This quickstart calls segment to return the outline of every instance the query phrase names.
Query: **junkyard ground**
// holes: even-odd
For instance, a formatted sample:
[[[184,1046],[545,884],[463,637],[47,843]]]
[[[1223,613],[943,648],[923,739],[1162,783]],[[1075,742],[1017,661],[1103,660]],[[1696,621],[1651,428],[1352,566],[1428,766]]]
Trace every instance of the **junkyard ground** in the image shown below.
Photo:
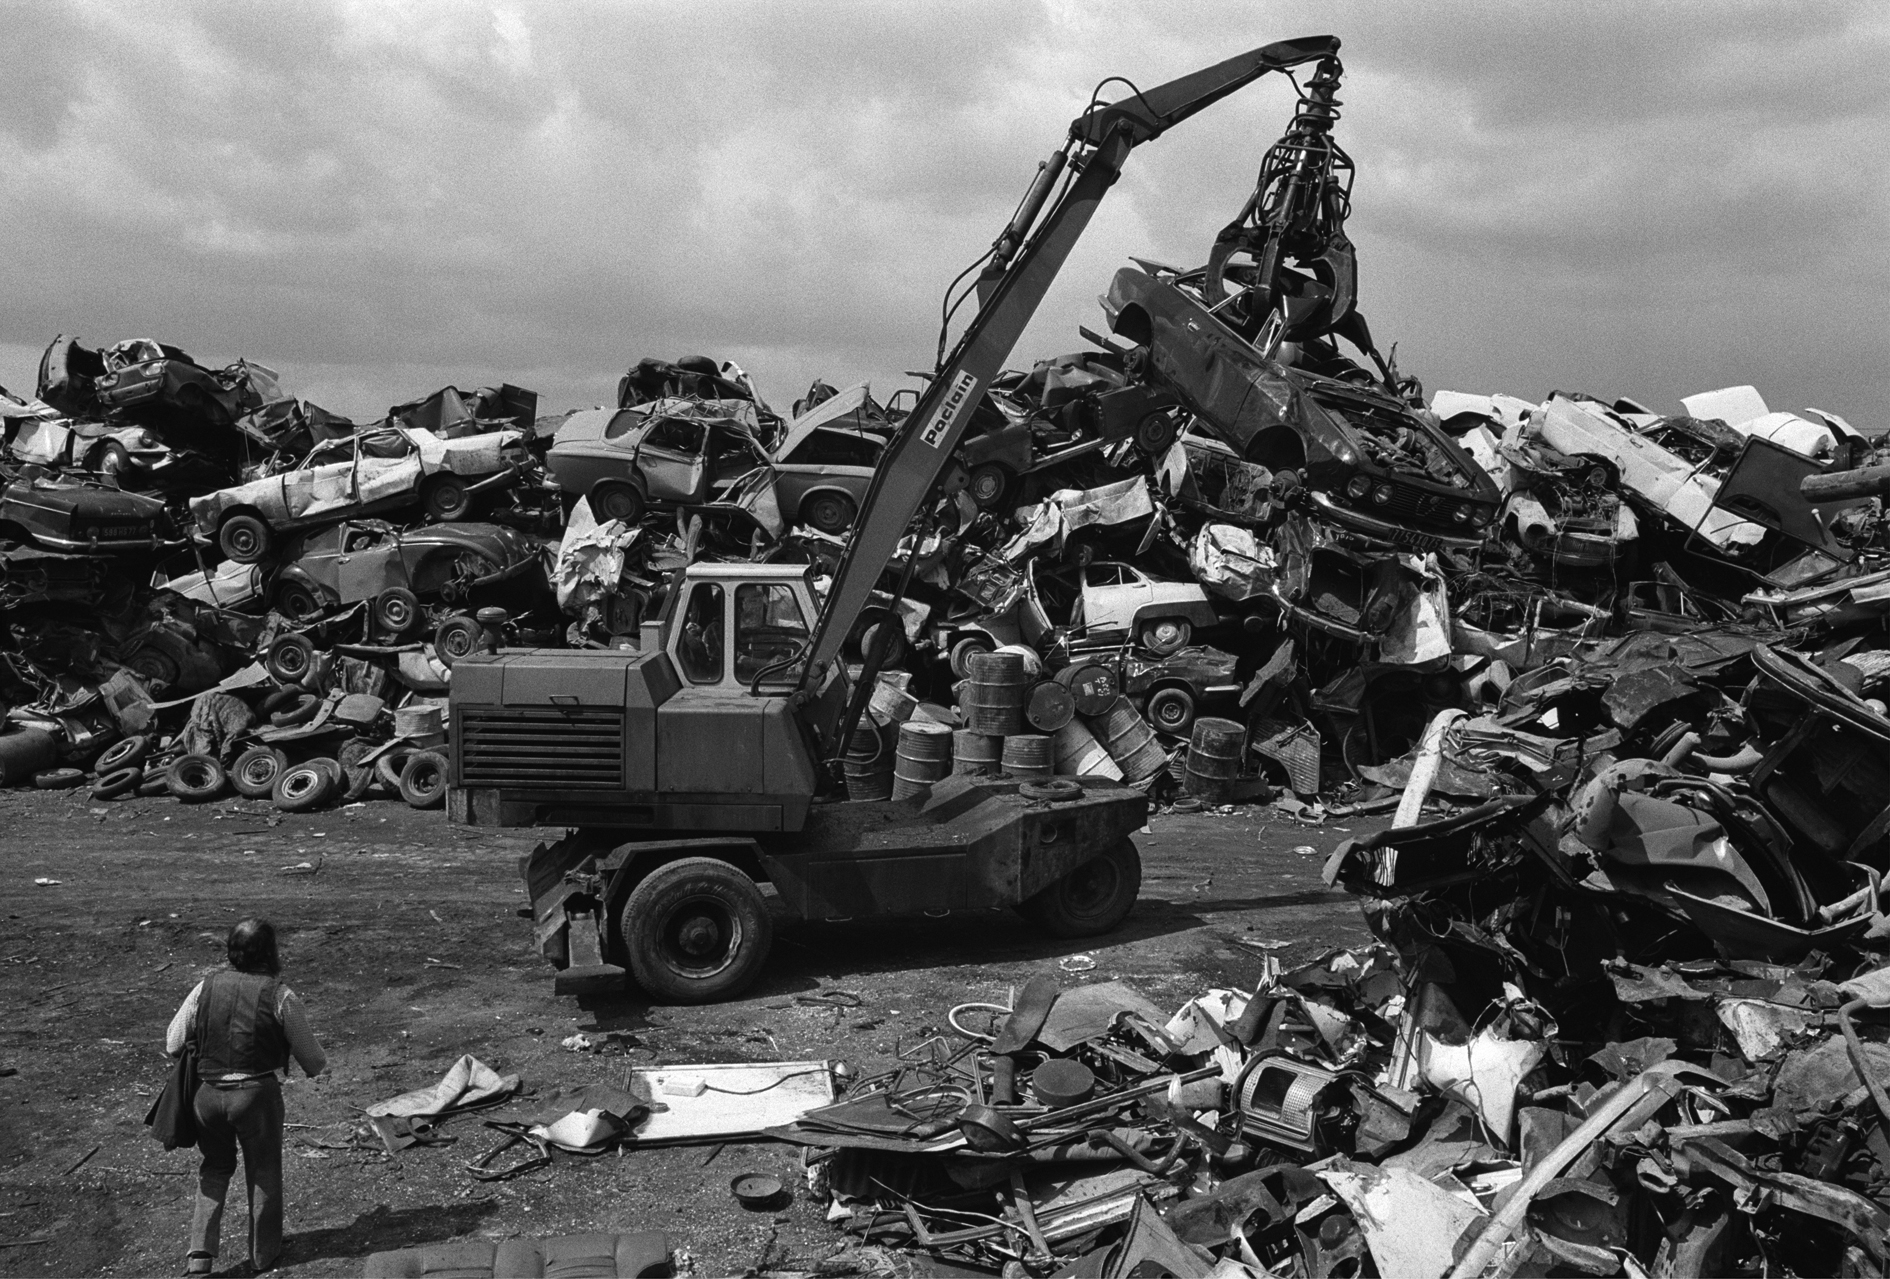
[[[998,1000],[1038,972],[1072,984],[1119,977],[1169,1008],[1213,984],[1249,984],[1267,944],[1287,963],[1366,937],[1353,902],[1320,882],[1319,865],[1349,823],[1312,829],[1262,809],[1158,817],[1138,840],[1146,869],[1141,903],[1122,930],[1092,944],[1048,942],[1008,911],[886,924],[795,925],[779,931],[771,969],[747,999],[711,1008],[658,1007],[635,995],[579,1001],[552,996],[552,974],[533,951],[514,862],[543,832],[472,830],[389,801],[286,817],[261,803],[229,800],[192,808],[167,798],[96,803],[80,792],[0,792],[0,1065],[18,1072],[0,1079],[0,1275],[163,1274],[182,1270],[196,1152],[162,1152],[141,1122],[167,1071],[160,1047],[167,1019],[201,973],[219,962],[228,925],[247,914],[270,916],[282,931],[286,979],[302,994],[331,1063],[325,1076],[288,1085],[286,1275],[358,1274],[368,1252],[459,1239],[614,1229],[667,1229],[702,1274],[738,1274],[748,1267],[808,1268],[847,1242],[806,1197],[797,1148],[764,1144],[643,1150],[591,1160],[568,1158],[509,1182],[477,1183],[461,1165],[491,1148],[496,1136],[471,1115],[446,1124],[457,1144],[386,1154],[342,1147],[361,1107],[435,1080],[465,1052],[543,1092],[558,1084],[621,1079],[630,1065],[839,1057],[870,1074],[940,1027],[955,1003]],[[730,1178],[744,1171],[774,1172],[795,1188],[794,1203],[776,1214],[745,1212],[729,1193]],[[240,1182],[225,1227],[223,1272],[240,1272],[244,1235]],[[575,1053],[560,1046],[568,1035],[625,1031],[613,1053]],[[805,1006],[798,998],[836,989],[860,996],[858,1009]]]

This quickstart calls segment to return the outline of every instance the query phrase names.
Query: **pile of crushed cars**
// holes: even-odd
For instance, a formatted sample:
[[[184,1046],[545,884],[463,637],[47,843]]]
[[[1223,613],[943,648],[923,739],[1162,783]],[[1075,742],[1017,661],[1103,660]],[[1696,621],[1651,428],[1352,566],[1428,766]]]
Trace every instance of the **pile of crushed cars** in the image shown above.
[[[0,738],[0,785],[91,786],[95,798],[167,793],[196,802],[235,792],[294,811],[360,798],[376,785],[423,808],[444,802],[444,695],[452,661],[489,643],[561,637],[546,548],[563,515],[544,481],[535,440],[536,394],[507,384],[466,393],[450,386],[362,425],[283,393],[272,370],[244,360],[211,370],[171,345],[133,339],[98,351],[62,334],[43,355],[36,398],[0,393],[0,700],[8,729]]]

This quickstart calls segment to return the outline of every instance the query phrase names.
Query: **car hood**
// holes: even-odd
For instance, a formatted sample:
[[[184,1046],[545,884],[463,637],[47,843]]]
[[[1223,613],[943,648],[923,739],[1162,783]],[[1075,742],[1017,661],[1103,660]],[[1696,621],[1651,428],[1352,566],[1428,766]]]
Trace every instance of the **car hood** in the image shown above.
[[[146,496],[101,486],[68,484],[54,481],[39,480],[28,483],[17,483],[7,488],[5,496],[43,508],[96,517],[120,519],[150,520],[158,518],[164,512],[164,503]]]

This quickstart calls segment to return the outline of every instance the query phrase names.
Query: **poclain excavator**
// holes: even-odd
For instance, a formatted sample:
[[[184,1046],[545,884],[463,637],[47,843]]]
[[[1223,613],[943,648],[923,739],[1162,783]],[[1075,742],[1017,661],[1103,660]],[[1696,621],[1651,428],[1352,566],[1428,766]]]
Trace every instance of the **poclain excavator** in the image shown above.
[[[1134,906],[1142,869],[1131,835],[1146,823],[1147,798],[1124,784],[1089,777],[1033,783],[1004,776],[953,776],[904,801],[840,802],[837,761],[866,704],[894,628],[866,627],[861,666],[849,668],[849,645],[915,516],[921,519],[977,406],[1134,148],[1265,74],[1315,62],[1327,96],[1339,77],[1338,38],[1323,35],[1271,44],[1155,88],[1089,107],[1044,163],[974,282],[979,307],[884,454],[824,598],[808,565],[694,562],[680,571],[640,650],[509,650],[460,658],[452,671],[452,820],[477,825],[568,827],[566,836],[521,858],[539,948],[560,971],[559,990],[629,973],[657,1001],[692,1004],[732,997],[759,976],[771,947],[773,920],[761,883],[774,886],[777,910],[794,919],[839,920],[1013,907],[1055,936],[1083,937],[1113,930]],[[1174,404],[1143,385],[1100,393],[1090,411],[1119,430]],[[1248,272],[1249,288],[1304,309],[1308,289]],[[1250,232],[1238,239],[1275,273],[1288,269]]]

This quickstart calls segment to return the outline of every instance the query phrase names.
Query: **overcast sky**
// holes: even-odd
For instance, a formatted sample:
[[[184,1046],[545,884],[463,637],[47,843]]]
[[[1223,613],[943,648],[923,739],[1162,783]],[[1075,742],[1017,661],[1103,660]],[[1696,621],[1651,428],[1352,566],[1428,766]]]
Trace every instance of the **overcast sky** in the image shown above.
[[[1054,3],[447,4],[353,3],[103,4],[0,1],[0,255],[0,384],[30,392],[39,351],[61,330],[93,343],[156,336],[215,366],[243,355],[280,368],[288,389],[360,418],[439,387],[512,381],[540,390],[545,411],[601,402],[636,358],[703,353],[740,362],[782,410],[812,379],[871,380],[882,397],[931,364],[941,290],[994,237],[1033,172],[1105,75],[1149,86],[1283,37],[1338,34],[1346,70],[1339,138],[1359,167],[1349,234],[1359,248],[1361,310],[1429,389],[1631,395],[1673,412],[1682,393],[1750,381],[1777,409],[1815,405],[1884,428],[1890,354],[1890,4],[1607,3]],[[1260,157],[1291,116],[1291,86],[1275,76],[1215,105],[1136,153],[1010,364],[1084,347],[1075,326],[1100,326],[1096,297],[1130,253],[1191,266],[1250,191]]]

